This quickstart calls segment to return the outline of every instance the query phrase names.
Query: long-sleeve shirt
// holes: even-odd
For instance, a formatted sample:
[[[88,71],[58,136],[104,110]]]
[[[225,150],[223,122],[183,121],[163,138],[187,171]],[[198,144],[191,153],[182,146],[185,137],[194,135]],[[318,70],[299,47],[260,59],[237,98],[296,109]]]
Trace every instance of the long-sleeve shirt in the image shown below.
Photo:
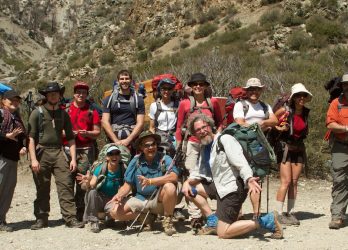
[[[245,183],[249,178],[253,176],[253,172],[244,156],[242,148],[238,141],[233,136],[225,134],[220,137],[220,134],[216,134],[213,142],[211,148],[209,163],[212,179],[216,187],[218,194],[221,199],[230,193],[237,191],[238,187],[236,183],[237,178],[241,177]],[[202,159],[206,158],[204,155],[204,150],[202,146],[199,159],[196,166],[190,175],[190,179],[198,179],[205,178],[208,180],[210,179],[203,176],[207,173],[207,162],[202,165]],[[218,137],[222,144],[218,145]]]

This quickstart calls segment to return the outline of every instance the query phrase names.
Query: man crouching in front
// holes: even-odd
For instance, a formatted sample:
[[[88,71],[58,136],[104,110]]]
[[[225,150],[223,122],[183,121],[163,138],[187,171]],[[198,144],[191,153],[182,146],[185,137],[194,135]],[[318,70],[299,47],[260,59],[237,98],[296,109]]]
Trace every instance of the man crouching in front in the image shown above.
[[[140,212],[140,223],[146,218],[143,230],[151,230],[155,219],[155,214],[165,215],[162,223],[165,233],[170,236],[176,233],[172,220],[175,205],[177,196],[176,189],[176,185],[179,173],[178,169],[172,165],[172,158],[157,151],[157,146],[161,141],[160,136],[149,131],[142,132],[136,142],[137,150],[142,153],[134,157],[127,168],[124,179],[124,184],[111,201],[116,203],[110,214],[114,219],[122,221],[134,220]],[[127,196],[132,190],[133,186],[136,191],[135,197],[127,198]],[[149,210],[150,212],[147,217],[145,215]]]
[[[261,192],[261,188],[257,182],[258,178],[254,177],[251,169],[243,153],[242,147],[235,138],[227,134],[222,135],[213,133],[214,123],[209,117],[202,115],[197,115],[192,120],[189,127],[191,134],[195,135],[200,140],[201,146],[200,157],[194,170],[187,181],[183,185],[182,191],[188,199],[192,200],[207,218],[207,225],[204,227],[211,227],[210,224],[215,225],[214,221],[209,221],[217,217],[218,221],[216,231],[220,238],[232,238],[252,231],[261,227],[272,232],[272,238],[279,239],[283,237],[282,227],[278,221],[278,216],[277,212],[271,212],[255,220],[237,220],[240,209],[247,196],[248,192]],[[213,214],[207,202],[207,197],[217,200],[217,206],[216,215]],[[212,182],[201,182],[199,174],[203,172],[210,172],[212,178]],[[205,228],[206,231],[213,231],[214,228]]]

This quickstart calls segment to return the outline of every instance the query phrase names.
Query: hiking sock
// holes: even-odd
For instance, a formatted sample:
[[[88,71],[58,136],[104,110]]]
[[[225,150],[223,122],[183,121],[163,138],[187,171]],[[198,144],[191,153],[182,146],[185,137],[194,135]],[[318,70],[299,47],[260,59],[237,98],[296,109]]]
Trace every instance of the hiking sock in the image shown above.
[[[278,201],[276,201],[276,208],[279,214],[281,215],[283,212],[283,210],[284,202]]]
[[[215,213],[210,214],[212,215],[207,216],[207,221],[206,223],[207,227],[217,227],[218,219],[218,218]]]
[[[288,199],[287,206],[287,213],[294,213],[294,208],[296,199]]]

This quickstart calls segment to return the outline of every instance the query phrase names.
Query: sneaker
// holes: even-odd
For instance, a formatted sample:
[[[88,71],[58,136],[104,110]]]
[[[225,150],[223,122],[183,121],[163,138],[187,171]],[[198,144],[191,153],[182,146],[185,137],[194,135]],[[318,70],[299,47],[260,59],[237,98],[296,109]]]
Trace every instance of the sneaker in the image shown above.
[[[300,225],[300,221],[297,219],[293,213],[286,213],[286,218],[287,216],[288,223],[287,225],[299,226]]]
[[[335,220],[333,218],[329,224],[329,228],[332,229],[338,229],[342,227],[343,227],[344,224],[342,219],[339,219]]]
[[[279,221],[279,217],[278,212],[274,211],[272,212],[267,214],[261,217],[259,217],[258,222],[261,228],[267,229],[273,233],[271,237],[271,238],[275,239],[279,239],[283,238],[283,232],[282,227]]]
[[[186,217],[185,216],[182,212],[182,209],[176,209],[174,210],[174,214],[173,216],[176,220],[181,221],[185,221]]]
[[[91,228],[90,226],[90,231],[94,233],[99,233],[101,230],[98,222],[91,222],[91,226],[90,224]]]
[[[82,222],[79,221],[75,218],[74,218],[69,221],[65,223],[66,227],[73,228],[83,228],[85,224],[86,223]]]
[[[141,214],[138,219],[138,220],[143,226],[142,231],[153,231],[154,224],[156,217],[154,214],[149,213],[146,218],[146,213],[141,213]],[[144,219],[145,221],[143,224]]]
[[[176,231],[173,224],[172,217],[173,216],[165,216],[162,222],[162,225],[164,229],[164,232],[169,236],[171,236],[176,233]]]
[[[13,228],[7,225],[8,224],[4,221],[2,222],[0,222],[0,231],[7,232],[13,232]]]
[[[37,219],[35,224],[31,226],[31,230],[38,230],[43,228],[47,228],[48,226],[48,218],[39,218],[41,219]]]
[[[210,227],[206,225],[200,229],[197,233],[199,235],[217,235],[217,232],[216,227]]]

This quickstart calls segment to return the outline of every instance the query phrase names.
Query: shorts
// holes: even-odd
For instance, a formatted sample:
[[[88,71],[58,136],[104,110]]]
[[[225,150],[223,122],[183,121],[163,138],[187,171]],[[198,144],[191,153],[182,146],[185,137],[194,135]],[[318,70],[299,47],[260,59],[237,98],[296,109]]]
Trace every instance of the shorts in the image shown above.
[[[281,152],[277,153],[277,162],[278,164],[287,162],[294,163],[301,163],[301,164],[305,163],[305,152],[303,151],[288,151],[286,156],[284,158],[284,151],[279,151]]]
[[[151,201],[150,199],[148,203],[147,200],[145,200],[143,201],[135,197],[131,197],[126,201],[125,205],[129,206],[131,209],[133,213],[140,212],[144,207],[146,204],[146,209],[145,207],[144,212],[150,211],[150,213],[162,215],[164,214],[164,210],[163,205],[162,203],[158,201],[158,196],[159,192],[157,192],[157,194]],[[146,203],[147,201],[147,205]]]
[[[244,189],[244,183],[241,178],[237,178],[236,182],[238,187],[237,191],[228,194],[221,199],[218,194],[214,183],[202,182],[202,184],[206,192],[210,199],[217,199],[217,207],[216,214],[218,219],[226,223],[231,224],[236,221],[237,221],[239,213],[243,203],[247,197],[248,193],[248,189]]]

